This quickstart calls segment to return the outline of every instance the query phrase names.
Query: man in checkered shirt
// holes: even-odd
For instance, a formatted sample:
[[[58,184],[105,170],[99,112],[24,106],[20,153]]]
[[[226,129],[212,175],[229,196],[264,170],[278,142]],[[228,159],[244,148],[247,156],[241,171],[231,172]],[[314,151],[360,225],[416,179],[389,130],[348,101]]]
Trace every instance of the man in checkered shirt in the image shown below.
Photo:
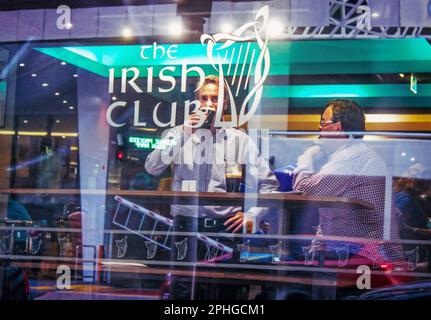
[[[394,268],[405,268],[405,256],[401,246],[396,243],[383,242],[385,201],[385,165],[382,159],[360,138],[364,136],[349,136],[348,132],[365,132],[365,117],[363,109],[353,101],[341,99],[331,101],[326,107],[321,117],[320,130],[324,133],[318,141],[304,152],[298,159],[297,167],[294,173],[293,187],[295,191],[302,191],[309,195],[324,196],[335,196],[352,198],[369,202],[375,206],[375,210],[363,209],[345,209],[323,208],[319,209],[320,224],[317,233],[326,236],[361,238],[367,241],[324,241],[326,252],[334,252],[342,248],[347,249],[350,256],[359,256],[375,266],[386,264]],[[390,239],[399,239],[398,222],[398,211],[392,204]],[[327,162],[322,167],[317,169],[317,163]]]

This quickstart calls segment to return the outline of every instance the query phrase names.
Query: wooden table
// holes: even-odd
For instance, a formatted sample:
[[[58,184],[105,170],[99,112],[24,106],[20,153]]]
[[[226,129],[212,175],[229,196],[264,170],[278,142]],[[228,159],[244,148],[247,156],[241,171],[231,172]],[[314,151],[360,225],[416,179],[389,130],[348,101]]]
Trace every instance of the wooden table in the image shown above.
[[[355,199],[340,197],[329,197],[315,196],[293,193],[268,193],[264,194],[246,193],[224,193],[157,191],[127,190],[102,190],[80,189],[0,189],[0,194],[10,195],[33,196],[58,196],[62,198],[77,197],[81,195],[90,196],[98,196],[109,197],[117,195],[126,198],[131,201],[139,200],[139,203],[151,204],[204,205],[243,206],[245,205],[263,207],[272,207],[283,209],[284,213],[282,217],[283,225],[282,230],[288,231],[288,226],[286,222],[292,209],[303,208],[341,208],[357,210],[366,209],[371,210],[375,207],[370,203]],[[285,272],[276,272],[276,274],[268,275],[262,275],[250,273],[246,278],[244,273],[241,278],[251,282],[253,277],[256,281],[270,282],[277,282],[300,283],[305,281],[309,284],[317,285],[316,279],[311,279],[307,277],[288,276]],[[165,273],[169,270],[158,270],[154,268],[144,269],[141,268],[119,267],[111,269],[112,266],[107,269],[112,272],[116,271],[123,272],[131,272],[153,274]],[[223,279],[238,277],[237,273],[199,271],[198,277],[203,278],[215,278],[219,277]]]
[[[314,196],[291,193],[267,193],[263,194],[247,193],[227,193],[205,192],[153,191],[131,190],[106,190],[84,189],[0,189],[0,194],[19,195],[52,196],[77,196],[81,195],[110,196],[118,195],[124,197],[137,197],[140,199],[144,199],[146,203],[156,203],[185,205],[189,204],[204,205],[211,205],[223,203],[224,206],[234,206],[243,205],[249,201],[257,206],[267,207],[290,208],[312,207],[325,208],[375,209],[373,205],[367,202],[355,199],[342,197],[330,197]]]

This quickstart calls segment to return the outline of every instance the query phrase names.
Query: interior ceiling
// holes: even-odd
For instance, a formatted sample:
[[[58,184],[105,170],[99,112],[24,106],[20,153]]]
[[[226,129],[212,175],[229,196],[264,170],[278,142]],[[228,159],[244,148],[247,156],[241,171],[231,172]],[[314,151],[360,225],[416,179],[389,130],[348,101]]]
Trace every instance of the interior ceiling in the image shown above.
[[[32,0],[0,0],[0,10],[36,9],[45,8],[55,8],[61,5],[67,5],[72,8],[98,7],[132,5],[146,5],[169,4],[177,4],[184,9],[197,12],[209,11],[211,7],[212,2],[223,1],[227,0],[42,0],[38,1]],[[254,0],[230,0],[230,2],[251,2]],[[258,0],[261,2],[270,0]]]
[[[299,110],[309,110],[302,113],[315,116],[326,103],[334,97],[334,93],[347,92],[346,98],[356,94],[354,99],[373,112],[382,113],[413,113],[422,114],[429,113],[431,92],[431,47],[425,39],[419,39],[310,41],[275,42],[271,46],[271,72],[265,87],[262,106],[270,128],[279,123],[281,129],[289,122],[289,128],[315,129],[316,121],[299,116],[291,119],[279,118],[280,114],[295,113]],[[106,77],[108,68],[112,67],[136,65],[137,61],[145,67],[144,60],[134,57],[132,53],[140,53],[139,45],[120,45],[113,43],[100,46],[64,46],[60,43],[45,45],[39,44],[35,50],[28,50],[28,56],[24,57],[26,68],[19,68],[17,110],[22,116],[34,114],[74,115],[77,109],[69,110],[68,106],[76,106],[76,79],[72,75],[81,68]],[[384,125],[386,130],[431,131],[430,119],[426,117],[425,122],[410,118],[405,122],[395,118],[392,125],[381,121],[375,122],[375,130],[382,129]],[[180,44],[185,55],[196,62],[206,56],[201,44]],[[413,95],[409,90],[409,72],[417,73],[419,84],[419,95]],[[41,88],[41,79],[49,79],[49,88]],[[53,96],[56,90],[61,91],[62,97]],[[69,104],[62,105],[63,93]],[[209,61],[200,61],[197,65],[206,65]],[[401,79],[398,74],[405,71],[405,78]],[[67,61],[66,67],[60,65],[61,61]],[[32,73],[38,73],[37,78],[31,77]],[[404,127],[393,125],[403,122]],[[68,123],[71,127],[75,127],[76,123]],[[67,124],[61,119],[61,126]],[[44,119],[39,126],[44,126]],[[414,108],[422,109],[417,112]],[[194,47],[189,50],[187,46]]]
[[[0,0],[0,8],[3,10],[35,9],[44,8],[55,8],[61,5],[67,5],[72,8],[98,7],[111,6],[134,5],[143,5],[166,4],[177,3],[181,1],[169,0],[102,0],[42,0],[38,1],[32,0]]]
[[[262,108],[266,114],[285,114],[293,109],[323,107],[330,98],[353,98],[366,108],[384,109],[389,107],[401,110],[408,108],[430,108],[431,87],[429,74],[431,73],[431,47],[427,41],[420,39],[411,39],[347,40],[276,42],[269,46],[271,57],[271,68],[263,93]],[[146,77],[146,68],[150,66],[155,68],[154,74],[158,75],[158,70],[168,65],[175,65],[184,60],[188,60],[204,69],[207,75],[214,72],[206,55],[204,47],[200,44],[178,44],[178,55],[182,58],[173,60],[160,59],[156,61],[140,59],[140,45],[121,45],[57,47],[37,47],[36,50],[55,58],[74,65],[107,78],[109,68],[114,67],[119,77],[123,66],[134,66],[142,69],[141,79]],[[413,94],[410,89],[410,73],[418,73],[418,94]],[[179,77],[182,69],[177,67],[172,75]],[[228,69],[229,59],[224,59],[222,63],[224,69]],[[235,69],[232,68],[224,73],[231,76]]]

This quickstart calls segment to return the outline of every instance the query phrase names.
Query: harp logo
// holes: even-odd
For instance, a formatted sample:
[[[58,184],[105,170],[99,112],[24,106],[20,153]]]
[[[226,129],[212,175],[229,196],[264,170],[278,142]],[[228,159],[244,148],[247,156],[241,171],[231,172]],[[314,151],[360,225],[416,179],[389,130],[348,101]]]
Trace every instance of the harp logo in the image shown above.
[[[187,254],[188,246],[187,244],[188,238],[184,238],[182,241],[178,242],[174,242],[175,246],[177,249],[177,260],[180,261],[184,260],[186,258]]]
[[[347,265],[349,256],[349,245],[345,245],[347,246],[340,247],[336,247],[335,250],[338,256],[338,265],[339,267],[343,267]]]
[[[117,258],[122,258],[126,255],[128,246],[127,237],[128,236],[124,236],[123,238],[119,240],[115,240],[115,242],[117,246]]]
[[[66,253],[69,246],[71,246],[71,243],[70,234],[67,234],[67,235],[63,237],[59,237],[58,239],[59,251],[59,255],[61,256],[65,256]]]
[[[214,69],[213,73],[218,74],[221,85],[219,89],[218,105],[222,105],[225,100],[229,101],[231,120],[227,121],[222,120],[223,107],[216,110],[214,128],[239,127],[248,122],[256,112],[259,106],[263,91],[263,85],[269,74],[270,64],[270,55],[268,47],[269,30],[268,26],[269,16],[269,6],[264,6],[256,14],[253,21],[244,24],[230,34],[222,33],[217,33],[213,35],[203,34],[201,38],[204,59],[195,59],[188,61],[180,51],[181,47],[177,45],[161,45],[155,42],[151,45],[141,46],[139,57],[143,60],[150,60],[157,64],[157,60],[163,60],[163,67],[158,71],[151,65],[145,68],[134,66],[109,69],[109,93],[113,94],[117,89],[123,94],[132,91],[139,94],[144,93],[152,94],[157,91],[161,94],[172,95],[172,91],[177,90],[182,93],[186,93],[192,76],[198,78],[198,84],[193,92],[195,93],[202,87],[206,74],[204,68],[195,64],[211,65]],[[160,128],[173,127],[180,123],[187,123],[190,112],[199,113],[200,105],[200,100],[172,101],[168,98],[153,104],[152,119],[155,125]],[[127,125],[124,118],[114,119],[116,109],[129,108],[128,101],[115,101],[106,109],[106,120],[110,126],[118,128]],[[141,120],[145,110],[148,114],[148,106],[143,106],[147,101],[135,100],[133,104],[133,127],[146,127],[146,122]],[[184,122],[176,120],[177,110],[180,106],[184,108]],[[137,80],[142,77],[146,77],[146,86],[141,85]],[[121,76],[121,81],[116,81],[116,75]]]
[[[407,258],[408,264],[408,269],[412,271],[415,270],[418,264],[420,256],[419,254],[420,250],[418,245],[416,248],[410,251],[405,251],[405,254]]]
[[[273,245],[269,245],[269,251],[271,252],[272,256],[272,262],[275,263],[279,262],[281,261],[281,257],[283,253],[282,243],[280,240],[277,244]]]
[[[156,243],[153,241],[145,241],[145,243],[147,250],[147,259],[153,259],[155,256],[157,252],[157,243]]]
[[[218,71],[220,81],[226,85],[229,102],[232,118],[230,122],[221,122],[222,108],[217,108],[215,127],[231,127],[240,126],[249,121],[256,111],[259,105],[263,90],[263,85],[269,73],[270,65],[270,56],[268,46],[268,30],[269,10],[268,6],[264,6],[256,14],[254,21],[245,24],[235,30],[232,34],[218,33],[212,36],[207,34],[201,35],[201,43],[207,47],[207,55],[212,65]],[[239,119],[237,116],[237,110],[235,100],[241,93],[241,91],[248,90],[243,101],[239,104]],[[224,101],[224,93],[223,86],[219,87],[219,101]],[[254,75],[253,85],[252,89],[248,89],[251,74]],[[228,81],[225,76],[229,74],[233,71],[232,81]],[[251,45],[255,40],[257,48]],[[239,47],[234,45],[238,43],[243,43]],[[246,108],[250,102],[250,106],[247,113]],[[221,62],[229,61],[227,65]],[[221,42],[222,46],[215,46]]]

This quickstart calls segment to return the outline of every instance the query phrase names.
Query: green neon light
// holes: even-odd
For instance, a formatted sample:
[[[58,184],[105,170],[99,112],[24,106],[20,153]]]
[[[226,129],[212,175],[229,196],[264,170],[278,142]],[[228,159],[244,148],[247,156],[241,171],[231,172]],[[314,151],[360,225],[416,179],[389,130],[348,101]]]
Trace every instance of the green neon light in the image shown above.
[[[146,137],[130,136],[128,141],[138,149],[147,150],[159,149],[163,150],[168,146],[174,145],[175,141],[171,140]]]
[[[301,85],[279,86],[265,86],[264,89],[263,96],[267,98],[361,98],[384,97],[416,97],[416,95],[410,91],[409,84],[378,84],[366,85],[362,84],[340,85]],[[421,97],[431,97],[431,84],[418,84]]]
[[[172,59],[168,57],[167,51],[174,45],[167,45],[157,44],[155,51],[149,43],[144,50],[145,59],[141,57],[142,45],[128,45],[94,46],[58,47],[40,48],[36,48],[38,51],[108,78],[110,68],[115,68],[115,77],[121,77],[121,68],[134,66],[140,69],[142,75],[146,77],[149,67],[154,68],[154,74],[157,75],[163,67],[170,66],[175,66],[176,70],[168,75],[181,76],[181,66],[184,62],[187,66],[201,66],[207,73],[214,73],[215,70],[207,56],[205,47],[200,44],[178,44],[175,53],[171,53]],[[233,53],[232,60],[233,64],[243,65],[245,55],[238,56],[239,48],[242,44],[238,43],[232,46]],[[220,63],[227,67],[231,60],[231,56],[221,52],[221,55],[215,57],[215,64]],[[257,47],[256,43],[250,43],[249,51],[255,50]],[[253,59],[253,63],[257,63],[258,55],[256,54]],[[228,74],[232,75],[235,69],[234,66]],[[222,45],[217,45],[215,51],[219,47]],[[153,54],[157,56],[153,60]],[[251,54],[247,60],[249,63]],[[246,44],[243,49],[245,52]]]
[[[372,39],[350,40],[274,42],[269,44],[271,59],[270,75],[275,76],[327,74],[410,73],[431,72],[431,46],[424,38],[412,38],[410,39]],[[147,78],[148,67],[154,67],[154,78],[158,79],[159,71],[165,66],[174,66],[176,70],[168,75],[181,76],[181,62],[186,61],[191,66],[196,65],[203,69],[206,75],[216,73],[206,56],[205,47],[198,43],[193,44],[178,44],[176,59],[168,59],[166,55],[155,60],[140,58],[141,45],[76,46],[35,48],[36,50],[104,77],[108,76],[110,68],[115,68],[116,72],[115,76],[120,76],[121,68],[134,66],[141,70],[141,79]],[[409,84],[381,84],[317,85],[307,85],[275,86],[268,83],[264,86],[262,108],[286,107],[286,98],[291,98],[290,103],[298,107],[317,107],[325,104],[328,99],[340,97],[352,98],[364,105],[400,107],[410,106],[415,107],[430,107],[431,85],[418,83],[418,95],[413,94],[409,89]],[[176,92],[159,94],[156,89],[152,94],[174,102],[177,98]],[[226,70],[230,60],[228,56],[222,56],[221,60]],[[170,45],[161,45],[166,52]],[[231,68],[229,75],[232,75],[235,68]],[[256,43],[250,46],[256,50]],[[197,76],[193,71],[189,76]],[[238,65],[241,66],[241,58]],[[147,49],[149,55],[151,50]]]
[[[372,73],[408,73],[431,72],[431,47],[424,38],[412,38],[410,39],[373,39],[318,41],[304,41],[274,42],[269,44],[271,59],[270,75],[311,74],[349,74]],[[160,52],[158,59],[142,59],[140,55],[141,51],[141,45],[124,45],[57,47],[34,48],[38,51],[102,76],[107,77],[109,68],[116,68],[116,76],[121,76],[118,72],[121,68],[134,66],[146,71],[146,67],[154,66],[155,76],[161,68],[168,65],[177,67],[173,75],[178,77],[181,73],[180,64],[184,61],[191,65],[199,65],[207,74],[215,72],[206,55],[205,47],[198,43],[192,44],[178,44],[176,59],[168,59],[166,55],[162,57]],[[225,56],[222,52],[220,59],[226,67],[230,61],[229,55]],[[252,43],[250,50],[257,49],[256,44]],[[161,45],[166,52],[170,45]],[[234,55],[232,63],[237,64]],[[242,65],[242,57],[237,62]],[[229,74],[233,74],[234,67]],[[235,44],[237,49],[240,44]]]
[[[414,93],[415,94],[419,93],[418,92],[418,87],[417,78],[416,76],[412,74],[410,78],[410,91]]]
[[[128,141],[138,149],[147,150],[152,150],[156,148],[156,146],[160,145],[160,139],[148,137],[142,137],[130,136]]]

